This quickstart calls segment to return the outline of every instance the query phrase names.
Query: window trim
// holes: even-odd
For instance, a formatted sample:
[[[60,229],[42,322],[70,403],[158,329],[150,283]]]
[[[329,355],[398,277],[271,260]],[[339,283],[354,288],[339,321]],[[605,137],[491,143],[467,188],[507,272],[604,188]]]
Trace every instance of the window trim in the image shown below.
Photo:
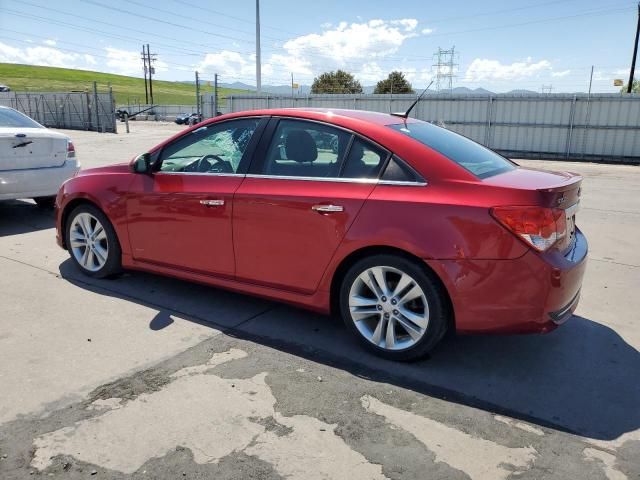
[[[193,129],[186,132],[171,142],[165,145],[160,149],[153,153],[152,166],[153,174],[188,175],[229,176],[244,176],[248,170],[253,156],[261,140],[265,129],[271,117],[263,115],[258,115],[254,116],[248,116],[231,118],[220,122],[213,122]],[[234,173],[214,172],[164,172],[160,170],[162,163],[162,155],[165,149],[188,136],[194,132],[203,128],[210,128],[224,125],[233,122],[252,119],[257,119],[258,123],[254,132],[243,154],[238,166],[238,170]]]
[[[269,133],[265,135],[256,151],[255,157],[251,163],[247,171],[247,177],[252,178],[291,179],[299,179],[305,181],[309,181],[314,180],[334,182],[371,183],[377,182],[386,168],[390,160],[394,154],[387,148],[366,136],[342,126],[333,124],[319,120],[292,116],[280,115],[271,117],[269,124],[264,131]],[[312,123],[340,130],[352,136],[344,153],[344,159],[339,171],[341,175],[347,157],[354,142],[356,137],[361,140],[372,144],[384,152],[386,156],[377,178],[373,179],[349,179],[341,177],[314,177],[292,176],[282,176],[266,174],[255,171],[263,168],[266,161],[266,155],[278,126],[281,120],[291,120]]]

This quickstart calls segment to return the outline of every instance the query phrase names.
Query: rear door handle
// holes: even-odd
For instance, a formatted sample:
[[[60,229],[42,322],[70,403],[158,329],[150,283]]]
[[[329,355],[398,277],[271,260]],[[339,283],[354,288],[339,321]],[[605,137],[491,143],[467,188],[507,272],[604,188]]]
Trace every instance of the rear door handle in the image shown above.
[[[344,211],[344,207],[339,205],[334,205],[330,204],[328,205],[322,204],[318,204],[320,205],[316,205],[312,206],[312,210],[321,213],[327,213],[342,212]]]
[[[200,204],[201,204],[208,207],[223,206],[225,203],[225,201],[220,199],[215,199],[217,200],[200,200]]]

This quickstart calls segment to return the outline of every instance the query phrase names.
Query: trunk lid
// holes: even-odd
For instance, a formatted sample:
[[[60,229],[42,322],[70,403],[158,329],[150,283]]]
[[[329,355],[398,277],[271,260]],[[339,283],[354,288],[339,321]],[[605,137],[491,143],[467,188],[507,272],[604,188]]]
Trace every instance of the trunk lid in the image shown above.
[[[576,214],[578,210],[581,191],[582,176],[569,172],[550,171],[519,167],[511,171],[484,179],[483,183],[498,187],[535,192],[536,206],[563,210],[566,223],[566,235],[556,243],[555,248],[565,251],[571,248],[575,240]]]
[[[62,166],[67,159],[67,147],[68,137],[59,133],[43,128],[0,127],[0,171],[46,168]]]

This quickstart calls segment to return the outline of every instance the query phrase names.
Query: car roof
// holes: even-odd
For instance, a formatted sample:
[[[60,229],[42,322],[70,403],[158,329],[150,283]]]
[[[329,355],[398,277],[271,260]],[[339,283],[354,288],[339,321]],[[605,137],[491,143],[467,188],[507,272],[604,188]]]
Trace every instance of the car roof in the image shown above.
[[[290,116],[315,120],[323,120],[332,123],[336,123],[340,124],[342,120],[350,120],[384,126],[388,125],[401,123],[405,121],[403,118],[386,113],[360,110],[333,108],[282,108],[278,109],[265,109],[244,111],[231,114],[226,117],[240,117],[261,115],[278,116]],[[409,118],[406,122],[412,122],[417,120]]]

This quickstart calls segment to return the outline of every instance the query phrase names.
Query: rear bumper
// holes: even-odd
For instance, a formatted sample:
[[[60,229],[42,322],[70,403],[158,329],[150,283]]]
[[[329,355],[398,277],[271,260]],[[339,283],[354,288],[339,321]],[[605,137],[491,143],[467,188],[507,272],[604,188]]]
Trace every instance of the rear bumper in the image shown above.
[[[442,261],[426,260],[427,264],[441,277],[451,297],[455,316],[456,330],[460,333],[540,333],[551,331],[571,317],[578,304],[588,251],[587,239],[576,229],[576,240],[571,250],[564,255],[559,252],[541,254],[530,250],[520,258],[508,260],[454,260]]]
[[[0,171],[0,200],[10,200],[24,198],[31,198],[56,195],[62,183],[76,174],[80,168],[78,160],[73,159],[65,161],[62,166],[45,168]]]

